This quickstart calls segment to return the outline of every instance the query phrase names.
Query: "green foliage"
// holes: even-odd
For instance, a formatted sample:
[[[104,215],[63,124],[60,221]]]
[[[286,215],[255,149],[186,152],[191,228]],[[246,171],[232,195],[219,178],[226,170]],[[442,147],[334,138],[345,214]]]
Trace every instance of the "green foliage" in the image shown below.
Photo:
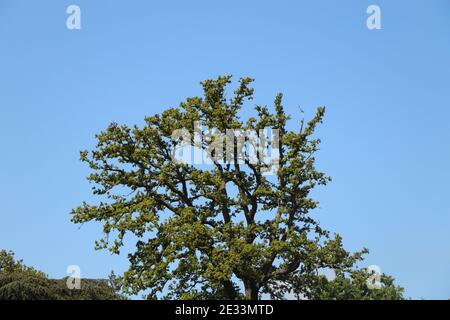
[[[8,273],[4,274],[0,274],[0,300],[49,300],[57,298],[52,287],[52,283],[46,278],[41,276],[21,273]]]
[[[129,255],[130,266],[123,276],[122,288],[128,293],[135,294],[145,291],[148,298],[185,299],[259,299],[263,293],[280,300],[289,293],[301,297],[328,298],[324,292],[311,294],[317,282],[331,290],[336,283],[325,283],[317,274],[323,267],[349,273],[368,250],[350,254],[343,247],[341,237],[322,229],[310,213],[319,206],[310,196],[311,190],[317,186],[327,184],[331,179],[315,168],[315,157],[320,141],[314,134],[316,128],[323,120],[325,108],[319,107],[314,117],[308,122],[302,120],[295,131],[288,130],[287,123],[290,118],[283,110],[281,93],[276,96],[272,109],[257,104],[254,116],[244,121],[239,116],[240,109],[253,98],[252,79],[242,77],[231,99],[226,99],[226,88],[231,82],[231,76],[223,76],[216,79],[203,81],[203,97],[190,97],[178,107],[146,118],[144,127],[113,124],[96,136],[97,144],[93,151],[81,151],[81,160],[89,165],[92,171],[88,178],[93,184],[93,193],[103,199],[97,204],[84,203],[72,211],[74,223],[93,221],[103,222],[104,237],[97,243],[97,247],[119,254],[126,235],[130,234],[137,238],[136,250]],[[209,128],[216,128],[223,133],[226,129],[255,130],[270,127],[279,130],[280,149],[279,170],[274,178],[263,174],[268,167],[263,162],[222,164],[215,161],[211,169],[172,161],[172,157],[177,142],[171,139],[173,131],[186,128],[194,136],[194,123],[199,121]],[[205,141],[200,147],[205,150],[209,147]]]
[[[336,270],[336,276],[333,280],[329,280],[323,275],[311,278],[312,282],[308,283],[309,291],[306,295],[307,299],[322,300],[403,300],[403,288],[394,285],[394,279],[388,275],[382,274],[380,276],[380,286],[377,288],[369,289],[367,283],[371,281],[369,278],[371,274],[365,269],[351,270],[347,275],[343,272]]]
[[[21,260],[15,261],[13,252],[1,250],[0,253],[0,300],[112,300],[123,299],[107,281],[101,280],[81,279],[81,290],[70,290],[67,286],[67,278],[59,280],[48,279],[45,274],[33,268],[25,266]]]
[[[45,277],[45,274],[33,268],[24,265],[22,260],[15,260],[13,251],[0,250],[0,274],[11,273],[19,273],[23,274],[40,276]]]

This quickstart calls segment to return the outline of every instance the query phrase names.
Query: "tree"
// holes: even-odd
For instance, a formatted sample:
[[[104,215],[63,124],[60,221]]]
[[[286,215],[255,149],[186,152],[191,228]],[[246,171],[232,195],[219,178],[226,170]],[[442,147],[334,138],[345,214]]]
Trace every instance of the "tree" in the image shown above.
[[[315,128],[324,119],[325,107],[319,107],[314,117],[306,123],[303,118],[296,131],[288,129],[288,116],[282,107],[282,93],[276,96],[272,112],[267,106],[255,106],[255,116],[241,121],[240,111],[248,101],[252,100],[254,91],[250,86],[253,79],[241,78],[232,98],[226,99],[226,88],[231,82],[231,76],[222,76],[215,79],[202,82],[203,96],[189,98],[179,106],[146,118],[144,127],[113,124],[96,136],[97,144],[93,151],[81,151],[81,160],[89,165],[92,171],[87,178],[93,185],[93,193],[103,199],[97,204],[83,203],[72,211],[72,221],[77,224],[92,221],[103,222],[104,237],[96,243],[97,249],[107,249],[118,255],[127,233],[136,237],[136,250],[129,254],[130,267],[123,275],[123,289],[130,294],[147,293],[147,298],[188,299],[258,299],[264,294],[276,299],[281,299],[290,294],[300,297],[319,297],[311,286],[321,279],[319,272],[323,267],[349,273],[368,250],[352,253],[343,249],[342,238],[323,229],[310,213],[319,203],[310,197],[311,190],[318,185],[326,185],[331,179],[315,168],[315,157],[320,140],[314,136]],[[178,161],[174,156],[180,146],[180,138],[185,142],[187,136],[188,141],[208,154],[211,166]],[[246,138],[254,148],[257,161],[251,160],[247,152],[242,153],[242,145],[237,134],[229,136],[226,129],[238,132],[254,132],[260,143],[255,145],[255,139]],[[271,146],[278,151],[277,161],[267,164],[263,155],[269,136],[263,133],[263,128],[274,128],[274,138]],[[199,143],[194,137],[200,133],[203,138]],[[210,129],[199,128],[198,121]],[[220,154],[226,161],[218,161]],[[266,173],[276,167],[272,175]]]
[[[351,270],[347,275],[337,269],[335,279],[329,280],[323,275],[311,278],[312,282],[307,285],[310,289],[306,297],[315,300],[404,300],[403,293],[404,289],[394,284],[394,279],[390,276],[384,274],[380,274],[379,282],[376,288],[371,289],[367,284],[370,280],[371,273],[366,269]]]
[[[16,273],[33,275],[45,277],[45,274],[31,267],[24,265],[23,260],[16,260],[14,257],[14,252],[4,250],[0,250],[0,274],[9,274]]]
[[[81,279],[81,290],[72,290],[67,288],[67,278],[58,280],[50,279],[42,272],[30,267],[24,265],[22,260],[16,260],[12,251],[0,250],[0,300],[112,300],[123,299],[123,296],[119,295],[113,287],[105,280]]]

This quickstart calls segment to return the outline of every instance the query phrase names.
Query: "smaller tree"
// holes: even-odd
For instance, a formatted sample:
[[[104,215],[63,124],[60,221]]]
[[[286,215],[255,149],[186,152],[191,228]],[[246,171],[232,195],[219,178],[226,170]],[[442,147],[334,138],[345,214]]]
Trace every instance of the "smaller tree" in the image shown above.
[[[349,271],[347,274],[339,270],[335,270],[335,279],[329,280],[326,276],[322,275],[317,277],[311,277],[309,285],[310,290],[306,295],[307,299],[318,300],[404,300],[403,288],[394,284],[394,278],[385,274],[380,274],[379,282],[375,288],[371,288],[368,284],[371,280],[373,273],[365,269],[358,269]]]
[[[31,267],[29,267],[23,264],[23,260],[16,260],[14,257],[14,252],[4,250],[0,250],[0,275],[6,273],[10,274],[15,273],[25,274],[38,276],[45,277],[45,274]]]
[[[42,272],[31,267],[24,265],[22,260],[16,260],[12,251],[0,250],[0,300],[112,300],[123,299],[109,283],[109,281],[105,280],[81,279],[82,286],[80,290],[71,290],[66,286],[67,278],[58,280],[54,279],[50,279]]]

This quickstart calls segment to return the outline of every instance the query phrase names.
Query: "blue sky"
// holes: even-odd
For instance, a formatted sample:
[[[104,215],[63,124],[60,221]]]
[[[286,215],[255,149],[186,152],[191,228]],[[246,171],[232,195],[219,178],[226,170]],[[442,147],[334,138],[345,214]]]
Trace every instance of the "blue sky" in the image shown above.
[[[122,271],[128,266],[125,257],[95,251],[93,242],[100,237],[101,225],[89,224],[80,227],[70,222],[69,211],[84,200],[94,201],[85,177],[89,171],[78,159],[78,151],[95,145],[94,135],[113,121],[130,124],[142,123],[143,117],[176,105],[186,97],[200,94],[199,81],[223,74],[255,77],[255,103],[270,104],[277,92],[285,92],[285,108],[298,120],[300,105],[310,116],[318,105],[328,106],[325,122],[318,132],[323,142],[317,166],[333,177],[333,183],[315,193],[322,207],[313,214],[329,229],[341,233],[348,249],[356,250],[366,245],[371,251],[364,265],[379,265],[382,271],[393,275],[411,298],[450,299],[450,224],[448,182],[450,178],[450,4],[447,0],[419,1],[297,1],[174,1],[0,0],[0,200],[0,248],[11,249],[28,264],[38,267],[53,277],[64,277],[68,265],[80,265],[83,277],[105,277],[111,270]],[[83,29],[70,31],[66,27],[66,8],[71,4],[80,5]],[[371,3],[381,6],[382,30],[368,30],[366,9]]]

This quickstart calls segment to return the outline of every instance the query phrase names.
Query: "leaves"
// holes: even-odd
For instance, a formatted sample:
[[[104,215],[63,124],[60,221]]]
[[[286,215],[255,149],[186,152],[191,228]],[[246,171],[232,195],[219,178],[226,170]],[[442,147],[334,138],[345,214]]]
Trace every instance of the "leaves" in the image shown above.
[[[124,297],[116,293],[115,288],[109,285],[108,281],[104,280],[81,279],[81,286],[80,290],[71,290],[67,288],[67,277],[60,280],[50,279],[42,272],[31,267],[25,266],[21,260],[16,260],[12,251],[0,250],[0,300],[111,300],[124,299]]]
[[[128,293],[146,292],[148,298],[197,299],[225,298],[230,299],[257,299],[262,294],[268,294],[275,298],[282,298],[286,293],[294,292],[300,296],[310,293],[312,283],[318,283],[317,272],[320,268],[331,268],[348,273],[367,250],[351,254],[344,249],[340,236],[331,237],[310,214],[319,204],[310,197],[310,191],[318,185],[326,185],[331,179],[315,168],[315,158],[320,141],[314,134],[317,127],[323,120],[325,108],[319,107],[314,117],[306,123],[302,120],[299,130],[291,132],[286,126],[291,117],[284,112],[281,93],[276,96],[272,108],[256,105],[253,118],[241,119],[238,112],[253,98],[252,78],[241,78],[232,98],[226,99],[227,86],[231,84],[231,76],[222,76],[217,79],[202,81],[203,96],[187,98],[180,106],[146,118],[144,127],[130,127],[113,123],[104,131],[97,135],[97,144],[94,150],[81,152],[81,160],[89,165],[92,171],[88,178],[93,185],[93,193],[101,199],[98,204],[83,204],[72,211],[72,221],[76,223],[98,221],[103,223],[104,237],[97,243],[118,255],[128,233],[137,239],[134,252],[129,254],[130,266],[123,276],[123,290]],[[197,129],[194,124],[200,121],[208,128],[216,128],[225,139],[226,129],[249,130],[258,130],[270,127],[278,130],[276,136],[280,140],[272,146],[279,149],[279,168],[275,176],[266,176],[267,165],[261,161],[241,163],[231,156],[231,161],[220,163],[213,161],[209,167],[175,162],[172,157],[177,141],[172,140],[173,131],[182,129],[191,134],[191,143]],[[207,139],[198,145],[205,151],[209,148]],[[237,153],[237,142],[226,157]]]

